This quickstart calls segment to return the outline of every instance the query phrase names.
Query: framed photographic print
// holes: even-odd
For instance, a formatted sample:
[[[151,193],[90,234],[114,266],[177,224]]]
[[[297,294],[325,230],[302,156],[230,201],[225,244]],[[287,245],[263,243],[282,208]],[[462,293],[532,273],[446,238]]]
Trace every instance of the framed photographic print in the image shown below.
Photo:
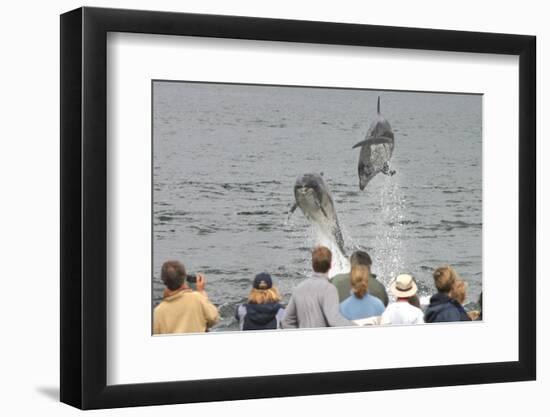
[[[533,380],[536,376],[536,242],[535,37],[531,36],[228,16],[91,8],[81,8],[61,15],[61,401],[85,409]]]

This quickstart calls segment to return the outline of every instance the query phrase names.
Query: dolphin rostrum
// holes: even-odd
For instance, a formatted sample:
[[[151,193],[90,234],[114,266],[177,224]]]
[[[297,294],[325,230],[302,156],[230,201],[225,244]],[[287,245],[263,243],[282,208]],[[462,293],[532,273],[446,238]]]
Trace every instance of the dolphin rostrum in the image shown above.
[[[362,191],[372,178],[379,172],[388,175],[396,174],[394,170],[390,170],[389,161],[392,155],[394,147],[394,135],[390,125],[386,119],[380,114],[380,96],[378,96],[377,107],[377,116],[368,129],[365,139],[354,145],[352,148],[361,147],[358,164],[359,187]]]
[[[297,179],[294,188],[295,203],[290,210],[289,215],[293,213],[298,206],[307,218],[313,223],[318,225],[322,231],[336,243],[342,254],[345,256],[344,242],[341,230],[338,221],[332,197],[328,188],[321,175],[317,174],[304,174]]]

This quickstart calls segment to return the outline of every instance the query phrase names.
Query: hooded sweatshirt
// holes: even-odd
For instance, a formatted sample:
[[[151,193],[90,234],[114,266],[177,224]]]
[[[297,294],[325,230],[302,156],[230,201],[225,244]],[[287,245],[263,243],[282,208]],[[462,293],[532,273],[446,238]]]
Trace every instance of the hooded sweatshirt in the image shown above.
[[[281,327],[280,324],[284,316],[284,309],[282,305],[278,303],[254,304],[247,303],[239,305],[236,312],[236,319],[239,320],[241,330],[254,330],[277,329]]]
[[[437,293],[431,297],[429,306],[426,309],[424,318],[426,323],[441,322],[466,321],[471,321],[471,320],[462,306],[455,300],[451,298],[446,294],[442,293]]]

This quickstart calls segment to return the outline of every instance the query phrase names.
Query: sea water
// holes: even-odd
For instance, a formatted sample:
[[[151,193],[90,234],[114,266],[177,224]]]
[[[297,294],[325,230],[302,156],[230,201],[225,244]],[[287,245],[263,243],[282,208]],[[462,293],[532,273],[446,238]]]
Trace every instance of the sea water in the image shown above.
[[[431,274],[436,266],[451,264],[469,284],[468,302],[477,300],[482,283],[482,95],[212,84],[173,82],[155,82],[153,90],[153,306],[160,302],[163,288],[159,275],[161,264],[170,258],[182,261],[190,273],[203,272],[207,277],[207,291],[211,300],[220,308],[221,322],[214,330],[237,330],[237,324],[233,317],[236,305],[245,301],[255,274],[265,271],[271,274],[286,303],[289,299],[293,288],[310,274],[312,248],[316,244],[328,244],[335,254],[331,275],[349,270],[349,261],[337,249],[332,240],[308,222],[298,208],[289,220],[288,211],[294,202],[293,187],[297,176],[309,172],[322,173],[331,192],[344,237],[347,255],[355,249],[365,249],[373,259],[373,271],[387,287],[398,273],[412,273],[418,282],[420,295],[424,300],[435,291]],[[395,149],[389,167],[397,172],[392,176],[378,174],[363,191],[359,191],[357,171],[359,150],[351,147],[362,139],[375,115],[378,94],[381,98],[381,111],[392,126],[395,136]]]

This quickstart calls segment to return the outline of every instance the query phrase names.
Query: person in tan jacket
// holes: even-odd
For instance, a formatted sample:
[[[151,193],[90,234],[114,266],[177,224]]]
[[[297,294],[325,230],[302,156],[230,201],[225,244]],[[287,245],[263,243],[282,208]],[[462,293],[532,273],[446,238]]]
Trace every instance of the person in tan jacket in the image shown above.
[[[219,316],[218,310],[209,300],[205,291],[206,279],[202,274],[197,274],[196,292],[187,285],[186,279],[187,275],[183,264],[177,261],[166,261],[161,268],[161,278],[166,287],[163,300],[153,311],[153,334],[186,333],[199,333],[204,332],[210,327],[217,323]]]

